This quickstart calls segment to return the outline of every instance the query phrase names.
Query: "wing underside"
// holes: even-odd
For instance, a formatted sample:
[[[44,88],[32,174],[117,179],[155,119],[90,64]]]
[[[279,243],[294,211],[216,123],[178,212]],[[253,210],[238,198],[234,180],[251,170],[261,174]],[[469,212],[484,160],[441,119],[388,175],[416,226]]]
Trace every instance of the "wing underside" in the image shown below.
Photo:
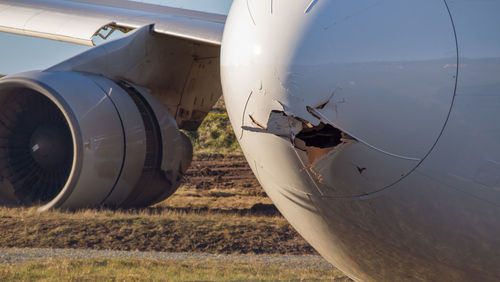
[[[126,31],[146,25],[154,24],[153,30],[158,33],[182,38],[207,44],[220,45],[226,16],[149,4],[119,0],[68,0],[64,1],[58,0],[0,0],[0,31],[44,38],[93,46],[92,38],[97,35],[105,36],[112,30],[116,29]]]

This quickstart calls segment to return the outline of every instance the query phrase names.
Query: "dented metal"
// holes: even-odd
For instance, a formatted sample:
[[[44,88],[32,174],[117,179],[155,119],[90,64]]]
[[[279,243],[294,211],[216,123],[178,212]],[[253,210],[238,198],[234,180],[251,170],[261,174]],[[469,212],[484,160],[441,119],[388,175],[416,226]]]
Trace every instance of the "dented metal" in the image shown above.
[[[483,150],[464,145],[460,148],[450,145],[452,136],[460,140],[459,124],[491,124],[493,106],[484,109],[490,119],[474,118],[460,119],[460,112],[468,112],[465,100],[474,104],[469,97],[455,97],[455,87],[460,85],[458,67],[464,68],[468,89],[457,88],[457,93],[473,93],[473,72],[457,61],[461,32],[456,33],[446,1],[292,1],[272,1],[273,12],[269,14],[269,1],[234,1],[226,25],[221,54],[221,70],[224,94],[230,117],[245,155],[266,191],[291,224],[325,257],[356,280],[397,280],[412,279],[435,280],[460,277],[491,278],[490,272],[481,270],[481,266],[489,265],[489,271],[499,274],[492,261],[498,264],[498,229],[498,213],[490,203],[499,197],[490,190],[464,188],[476,181],[494,187],[499,179],[491,174],[499,168],[489,160],[480,161]],[[492,91],[498,83],[489,73],[476,68],[477,75],[474,81],[490,81],[480,87],[495,104]],[[455,102],[464,100],[456,113],[453,133],[444,134]],[[464,7],[468,3],[476,9],[494,4],[454,1],[452,6]],[[459,259],[468,253],[474,253],[477,265],[463,264]],[[494,152],[492,139],[479,137],[490,152]],[[482,66],[493,71],[496,60],[484,59]],[[466,171],[470,167],[466,160],[476,160],[481,168]],[[471,242],[461,225],[472,231],[475,241]],[[499,54],[483,41],[491,55],[496,59]],[[477,199],[466,194],[492,198],[472,204]],[[455,8],[465,22],[466,9]],[[466,51],[472,48],[472,40],[463,45]],[[451,175],[446,173],[449,164],[456,173]],[[462,244],[469,247],[467,251],[457,250]],[[491,15],[485,22],[498,23]],[[482,248],[483,239],[489,243],[489,248]],[[470,30],[470,25],[462,24],[460,28]],[[474,218],[476,212],[488,218]],[[441,158],[432,157],[435,149]],[[392,267],[405,264],[404,270]],[[439,144],[445,135],[447,144]],[[452,165],[445,162],[450,158],[454,160]],[[478,153],[473,158],[468,150]],[[491,132],[482,136],[497,136]],[[442,262],[454,262],[454,267]]]

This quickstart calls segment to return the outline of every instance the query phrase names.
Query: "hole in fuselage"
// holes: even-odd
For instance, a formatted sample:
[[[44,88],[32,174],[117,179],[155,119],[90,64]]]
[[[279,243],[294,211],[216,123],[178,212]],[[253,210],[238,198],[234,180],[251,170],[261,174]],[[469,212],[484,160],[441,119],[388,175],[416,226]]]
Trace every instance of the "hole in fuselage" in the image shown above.
[[[336,128],[327,124],[321,123],[317,126],[313,127],[306,127],[295,137],[304,141],[306,146],[310,147],[325,148],[334,147],[342,143],[342,132]]]
[[[67,181],[71,171],[74,151],[71,130],[61,110],[47,97],[33,90],[25,88],[9,88],[0,90],[0,195],[8,204],[35,205],[48,203],[59,194]]]
[[[340,145],[344,143],[347,138],[353,140],[353,138],[336,128],[328,124],[321,123],[315,127],[309,124],[304,124],[301,132],[295,136],[296,140],[295,143],[297,148],[306,152],[309,160],[311,164],[319,158],[327,154]]]

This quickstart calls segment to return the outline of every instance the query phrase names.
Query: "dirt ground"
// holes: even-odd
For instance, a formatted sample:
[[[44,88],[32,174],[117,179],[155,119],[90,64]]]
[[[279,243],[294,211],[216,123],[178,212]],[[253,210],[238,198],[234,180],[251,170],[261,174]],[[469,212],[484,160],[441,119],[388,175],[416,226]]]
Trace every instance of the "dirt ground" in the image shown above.
[[[195,157],[191,166],[185,175],[184,182],[179,190],[167,200],[156,206],[167,208],[171,210],[196,211],[205,211],[234,214],[247,214],[256,215],[279,216],[280,214],[262,189],[243,156],[232,156],[217,154],[218,155],[199,156]]]
[[[250,168],[246,160],[243,156],[233,155],[213,154],[215,155],[205,155],[195,156],[193,161],[185,176],[185,186],[189,188],[204,189],[208,189],[219,188],[223,189],[238,188],[243,188],[262,194],[262,190],[258,182]]]

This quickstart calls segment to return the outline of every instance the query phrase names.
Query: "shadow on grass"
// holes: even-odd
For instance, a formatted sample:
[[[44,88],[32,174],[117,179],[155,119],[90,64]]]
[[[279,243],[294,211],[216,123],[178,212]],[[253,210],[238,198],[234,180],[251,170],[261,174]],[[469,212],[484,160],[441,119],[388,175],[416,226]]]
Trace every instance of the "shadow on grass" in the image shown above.
[[[115,209],[107,207],[102,209],[110,209],[110,210],[122,212],[130,214],[144,214],[155,215],[162,214],[166,212],[179,212],[187,214],[220,214],[227,215],[250,216],[263,216],[272,217],[281,216],[281,214],[275,206],[271,204],[265,204],[260,203],[254,204],[251,208],[239,209],[225,209],[209,208],[205,207],[201,208],[177,207],[171,207],[159,206],[142,208],[126,209],[119,208]]]

